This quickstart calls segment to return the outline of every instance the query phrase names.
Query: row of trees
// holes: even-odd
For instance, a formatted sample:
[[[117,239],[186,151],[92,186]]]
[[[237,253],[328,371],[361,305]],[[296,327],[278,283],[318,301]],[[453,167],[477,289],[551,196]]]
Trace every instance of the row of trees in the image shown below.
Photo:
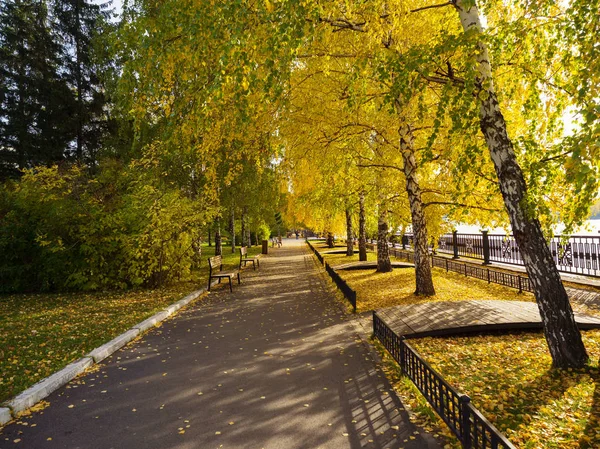
[[[114,85],[108,86],[114,103],[109,113],[119,125],[110,159],[119,161],[117,188],[113,196],[94,196],[96,186],[112,164],[101,162],[97,171],[81,184],[68,170],[53,176],[78,205],[97,200],[106,217],[134,216],[131,228],[115,218],[118,227],[132,231],[116,248],[132,247],[133,260],[151,246],[152,267],[172,267],[186,259],[164,249],[170,244],[191,247],[198,229],[220,229],[238,216],[258,220],[285,206],[288,222],[333,232],[354,223],[357,209],[366,211],[358,221],[359,235],[367,222],[377,222],[383,254],[388,228],[411,224],[415,238],[417,294],[431,295],[435,292],[426,258],[428,240],[450,220],[511,225],[535,288],[553,360],[557,366],[580,366],[588,360],[565,292],[549,256],[542,231],[559,218],[571,226],[584,219],[597,192],[600,167],[597,58],[598,0],[560,4],[550,1],[523,2],[456,0],[440,4],[400,0],[336,1],[300,0],[217,2],[209,0],[134,0],[125,7],[121,22],[108,40],[112,63],[120,67]],[[9,189],[3,214],[15,209],[29,182],[50,186],[39,171]],[[24,234],[24,244],[66,251],[42,229],[35,226]],[[164,225],[128,213],[132,210],[163,211]],[[566,112],[577,117],[578,130],[566,138],[561,125]],[[79,233],[67,250],[83,255],[83,238]],[[144,284],[165,270],[153,268],[137,279]],[[101,270],[84,264],[88,278]],[[50,216],[68,208],[57,203]],[[114,236],[107,224],[100,225],[101,231]],[[30,125],[27,135],[40,134]]]
[[[237,109],[234,104],[206,108],[207,114],[186,117],[190,120],[182,124],[180,120],[197,99],[182,91],[194,78],[192,72],[156,83],[137,66],[156,62],[158,71],[164,68],[162,45],[141,42],[171,19],[158,15],[156,3],[132,4],[119,23],[110,18],[110,4],[81,0],[9,0],[0,2],[0,68],[2,72],[0,126],[0,163],[4,182],[0,191],[0,290],[5,292],[103,289],[161,285],[177,279],[189,279],[199,261],[201,244],[209,235],[219,241],[220,231],[241,235],[241,244],[247,244],[249,232],[267,234],[275,224],[274,214],[283,202],[276,159],[278,152],[270,138],[268,110],[264,112],[262,121],[249,121],[236,133],[236,124],[227,120],[228,108]],[[159,18],[152,28],[136,28],[136,24]],[[175,109],[168,101],[176,101],[177,113],[166,113],[155,108]],[[134,104],[141,97],[151,102],[145,107]],[[210,135],[202,124],[215,124]],[[173,82],[172,90],[165,90],[163,84]],[[190,88],[198,90],[200,81]]]
[[[493,219],[509,224],[521,250],[535,291],[553,361],[558,366],[580,366],[588,360],[565,292],[546,245],[543,230],[558,218],[572,225],[586,217],[589,206],[598,194],[599,155],[595,141],[598,131],[597,99],[589,96],[594,79],[572,53],[583,56],[593,38],[576,27],[583,23],[597,30],[598,20],[582,2],[561,6],[547,1],[533,4],[482,2],[483,14],[474,2],[456,0],[443,4],[392,2],[354,2],[315,4],[319,17],[309,44],[301,48],[302,61],[295,68],[297,79],[290,90],[318,92],[321,104],[309,106],[314,110],[336,110],[327,124],[308,118],[300,99],[289,108],[289,121],[308,127],[298,152],[292,147],[298,143],[293,131],[290,138],[291,174],[300,186],[304,179],[295,172],[297,165],[309,164],[327,180],[317,186],[319,193],[309,193],[302,198],[309,208],[321,210],[322,227],[330,229],[335,218],[350,224],[348,208],[373,185],[380,232],[379,248],[385,258],[387,223],[391,211],[390,200],[396,198],[399,190],[394,181],[405,184],[405,202],[401,208],[410,219],[415,237],[416,294],[435,294],[426,254],[429,235],[443,217],[486,225]],[[573,137],[563,137],[561,123],[567,111],[579,111],[579,128]],[[347,181],[341,196],[330,188],[331,171]],[[325,157],[314,157],[315,151],[322,151]],[[382,182],[387,173],[394,180]]]

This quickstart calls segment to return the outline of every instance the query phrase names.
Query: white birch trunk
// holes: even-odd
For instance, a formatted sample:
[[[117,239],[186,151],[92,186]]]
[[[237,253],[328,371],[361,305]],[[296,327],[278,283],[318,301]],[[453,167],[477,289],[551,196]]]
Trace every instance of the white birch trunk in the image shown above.
[[[428,239],[426,222],[420,187],[417,176],[417,166],[414,151],[414,138],[412,130],[409,124],[404,119],[399,129],[400,143],[400,149],[402,153],[403,161],[403,167],[406,183],[406,191],[409,199],[414,239],[414,258],[416,287],[415,294],[420,295],[431,296],[435,295],[435,289],[433,284],[431,268],[428,255]]]
[[[486,44],[480,39],[476,56],[480,89],[478,97],[480,104],[480,126],[497,173],[500,189],[509,215],[514,236],[523,257],[524,263],[532,284],[544,327],[544,332],[553,361],[553,365],[560,368],[581,367],[587,363],[588,357],[565,290],[542,231],[539,221],[534,215],[533,210],[527,208],[527,188],[522,171],[516,159],[512,143],[508,135],[506,123],[500,109],[494,87],[491,63]],[[467,8],[463,0],[453,0],[454,6],[459,15],[464,32],[483,33],[479,12],[475,4]]]

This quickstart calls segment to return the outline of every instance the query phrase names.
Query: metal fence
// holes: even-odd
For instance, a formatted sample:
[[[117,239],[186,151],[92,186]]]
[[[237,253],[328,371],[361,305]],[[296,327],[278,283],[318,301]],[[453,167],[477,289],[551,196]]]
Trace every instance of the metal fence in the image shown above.
[[[488,282],[505,286],[519,290],[519,292],[533,292],[532,286],[528,277],[523,275],[510,273],[483,266],[479,266],[457,261],[449,258],[431,255],[431,262],[432,266],[465,275],[467,277],[474,277]],[[389,251],[391,256],[414,264],[414,252],[412,251],[391,247]],[[375,245],[367,244],[367,247],[372,250],[376,250]]]
[[[481,414],[470,402],[470,398],[466,395],[459,393],[449,384],[402,338],[398,335],[373,311],[373,328],[374,336],[379,340],[400,366],[401,370],[415,385],[431,405],[436,412],[458,438],[464,449],[496,449],[500,448],[511,449],[515,448],[506,437]]]
[[[356,312],[357,306],[356,292],[351,288],[349,286],[345,280],[327,263],[325,263],[325,269],[337,286],[348,300],[353,307],[353,312]]]
[[[454,261],[447,258],[436,256],[431,256],[433,266],[441,268],[461,274],[463,274],[468,277],[474,277],[485,281],[517,289],[521,292],[525,291],[529,292],[533,291],[529,278],[518,274],[514,274],[469,264]]]
[[[456,258],[463,256],[482,260],[487,264],[495,262],[518,265],[524,265],[521,253],[513,236],[496,234],[488,235],[486,231],[481,234],[446,234],[439,237],[437,251],[453,255]],[[561,235],[551,238],[548,244],[555,263],[559,271],[569,273],[600,277],[600,236],[573,236],[563,239]]]
[[[324,260],[322,256],[318,250],[314,247],[308,239],[307,238],[306,242],[314,253],[319,261],[322,265],[324,264]]]
[[[338,287],[351,304],[353,308],[353,312],[356,312],[357,306],[356,292],[351,288],[349,286],[346,282],[330,265],[325,262],[323,257],[317,249],[307,240],[309,246],[316,256],[322,265],[324,265],[327,272]]]

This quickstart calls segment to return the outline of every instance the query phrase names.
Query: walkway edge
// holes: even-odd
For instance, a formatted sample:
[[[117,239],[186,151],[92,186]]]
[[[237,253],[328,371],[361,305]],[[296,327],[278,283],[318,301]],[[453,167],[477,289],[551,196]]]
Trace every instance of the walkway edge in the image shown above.
[[[193,292],[154,315],[144,320],[110,341],[96,348],[79,360],[75,361],[58,371],[43,379],[11,399],[1,404],[0,411],[0,427],[6,424],[59,388],[63,386],[82,373],[91,366],[100,362],[127,344],[139,335],[160,323],[188,304],[195,300],[205,292],[206,287]]]

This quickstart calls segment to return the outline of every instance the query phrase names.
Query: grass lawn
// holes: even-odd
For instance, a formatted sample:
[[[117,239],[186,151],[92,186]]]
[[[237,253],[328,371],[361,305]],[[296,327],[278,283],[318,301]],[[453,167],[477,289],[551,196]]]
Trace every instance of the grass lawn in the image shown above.
[[[533,295],[529,293],[519,293],[514,289],[495,284],[489,284],[485,281],[436,268],[432,268],[434,286],[437,294],[433,297],[421,297],[413,294],[416,288],[414,268],[395,268],[391,273],[377,273],[374,269],[364,270],[343,270],[338,272],[357,293],[357,311],[362,312],[390,306],[412,304],[435,301],[482,300],[488,299],[534,301]],[[348,256],[341,254],[324,255],[324,260],[332,266],[358,261],[358,255]],[[367,252],[368,260],[376,260],[376,252]]]
[[[600,371],[598,365],[600,354],[600,331],[583,331],[583,338],[591,360],[590,366],[582,370],[553,370],[546,342],[541,332],[526,332],[507,334],[477,335],[409,340],[415,348],[459,392],[468,394],[475,406],[519,448],[600,448]],[[377,273],[373,270],[345,270],[338,272],[357,293],[359,312],[396,305],[445,300],[492,299],[534,301],[533,295],[458,274],[434,268],[433,277],[436,293],[435,297],[425,298],[414,296],[415,282],[413,269],[395,269],[390,273]],[[459,444],[408,379],[400,376],[397,365],[386,352],[384,358],[384,369],[398,393],[412,409],[414,420],[427,429],[445,435],[448,447],[459,448]],[[348,257],[342,254],[325,256],[325,260],[333,266],[358,260],[358,256]],[[369,260],[375,260],[375,253],[369,253]],[[375,343],[379,350],[383,351],[381,345]]]
[[[58,370],[138,323],[191,292],[205,286],[208,278],[208,266],[206,258],[214,254],[214,247],[204,246],[201,268],[194,274],[194,282],[182,282],[160,289],[153,290],[141,289],[130,291],[48,294],[29,294],[0,296],[0,402],[11,398],[40,380]],[[230,248],[223,247],[224,269],[237,267],[239,263],[239,250],[232,254]],[[249,254],[257,254],[261,251],[259,246],[248,249]],[[217,288],[226,288],[224,283]]]

